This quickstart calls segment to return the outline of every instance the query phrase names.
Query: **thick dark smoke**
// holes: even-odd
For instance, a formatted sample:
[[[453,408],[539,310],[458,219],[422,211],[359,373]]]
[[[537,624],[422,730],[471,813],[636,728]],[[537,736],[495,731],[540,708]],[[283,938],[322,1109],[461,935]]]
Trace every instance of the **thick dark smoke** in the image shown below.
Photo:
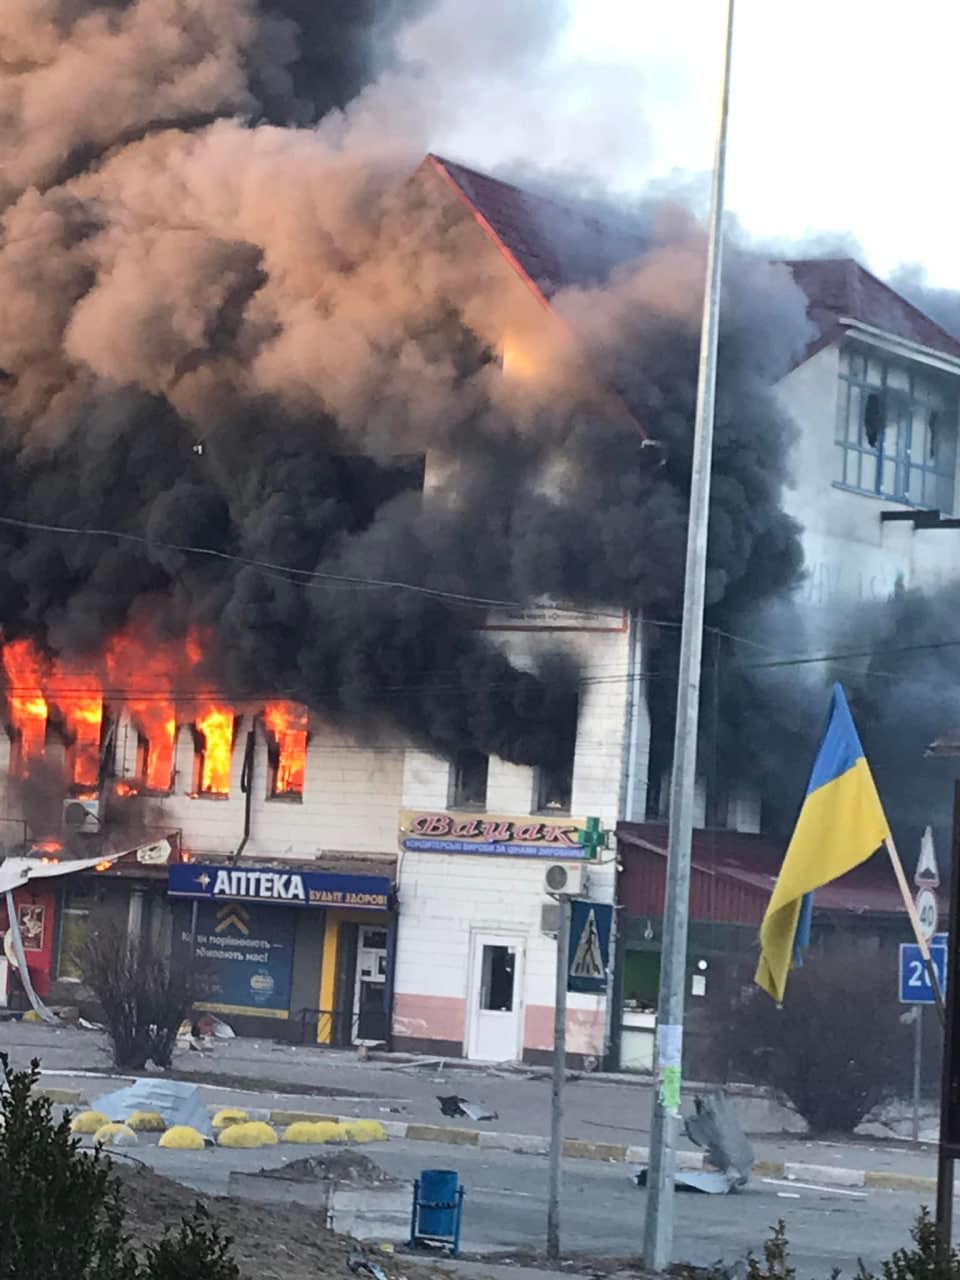
[[[663,621],[678,616],[703,268],[700,230],[670,205],[604,211],[615,233],[593,268],[553,299],[574,336],[575,357],[559,337],[537,377],[519,384],[502,376],[493,358],[506,324],[495,256],[477,258],[474,223],[413,171],[430,145],[433,118],[467,108],[463,87],[531,65],[549,44],[561,5],[385,2],[216,0],[55,1],[2,8],[0,239],[0,514],[41,524],[121,531],[146,543],[0,527],[0,620],[7,635],[30,634],[59,652],[90,652],[135,613],[174,633],[197,621],[215,629],[217,670],[233,694],[280,690],[359,728],[391,722],[440,753],[471,745],[518,762],[551,764],[576,711],[577,673],[557,658],[522,672],[482,637],[478,608],[411,590],[332,583],[308,574],[336,574],[500,600],[531,601],[545,594],[581,606],[639,606]],[[797,530],[778,505],[791,429],[768,388],[801,352],[807,337],[803,299],[785,271],[731,248],[726,276],[709,577],[711,607],[732,614],[791,585],[801,568]],[[225,553],[231,561],[170,550],[169,542]]]

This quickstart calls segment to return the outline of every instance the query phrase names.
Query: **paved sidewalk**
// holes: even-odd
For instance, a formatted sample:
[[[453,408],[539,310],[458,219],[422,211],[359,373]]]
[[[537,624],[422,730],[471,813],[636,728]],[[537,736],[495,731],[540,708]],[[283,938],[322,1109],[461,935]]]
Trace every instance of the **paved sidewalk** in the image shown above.
[[[548,1150],[550,1083],[546,1073],[507,1069],[360,1060],[355,1053],[238,1039],[216,1042],[211,1053],[178,1052],[173,1065],[178,1075],[202,1085],[209,1106],[234,1105],[262,1113],[281,1126],[302,1115],[379,1119],[392,1137],[541,1155]],[[736,1103],[741,1122],[751,1135],[758,1162],[757,1175],[848,1187],[873,1186],[926,1192],[935,1188],[935,1148],[888,1141],[813,1141],[794,1134],[770,1131],[779,1119],[796,1120],[756,1091],[739,1091]],[[576,1075],[566,1088],[565,1153],[566,1157],[641,1165],[647,1160],[650,1083]],[[41,1061],[44,1086],[56,1101],[76,1107],[118,1087],[104,1036],[96,1032],[7,1021],[0,1025],[0,1047],[21,1067],[37,1056]],[[455,1094],[496,1112],[496,1119],[484,1122],[443,1116],[437,1096]],[[702,1167],[703,1155],[686,1141],[680,1159],[689,1169]]]

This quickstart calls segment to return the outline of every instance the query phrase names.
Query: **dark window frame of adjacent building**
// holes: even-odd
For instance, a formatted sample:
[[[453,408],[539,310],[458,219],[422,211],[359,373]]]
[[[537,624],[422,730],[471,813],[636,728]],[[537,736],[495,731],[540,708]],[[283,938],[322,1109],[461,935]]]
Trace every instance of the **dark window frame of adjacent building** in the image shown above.
[[[488,776],[489,772],[489,755],[473,749],[465,749],[459,753],[450,764],[448,800],[448,807],[453,809],[484,810],[487,804]]]
[[[841,349],[836,441],[839,462],[835,483],[838,487],[952,515],[955,508],[958,421],[956,393],[945,376],[923,366],[887,356],[868,348],[850,344]]]

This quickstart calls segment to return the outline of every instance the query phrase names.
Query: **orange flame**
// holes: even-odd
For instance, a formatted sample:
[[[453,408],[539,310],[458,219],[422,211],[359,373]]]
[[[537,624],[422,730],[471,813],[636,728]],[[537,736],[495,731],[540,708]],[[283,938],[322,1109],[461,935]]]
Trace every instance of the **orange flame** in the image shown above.
[[[138,731],[146,741],[143,783],[149,790],[168,791],[172,784],[176,730],[175,708],[171,685],[171,670],[168,657],[133,632],[128,631],[114,637],[107,649],[106,662],[110,683],[123,691],[123,699]]]
[[[7,681],[7,695],[12,723],[20,734],[20,762],[22,772],[28,773],[31,761],[44,757],[48,705],[42,691],[44,660],[30,640],[20,639],[5,645],[3,649],[3,664]]]
[[[48,687],[53,700],[63,716],[66,726],[74,741],[72,765],[73,781],[76,787],[96,788],[99,780],[100,762],[100,745],[103,715],[103,697],[98,680],[88,673],[82,673],[56,662]]]
[[[226,795],[229,791],[234,722],[234,711],[226,706],[214,704],[207,707],[196,719],[196,727],[203,736],[204,742],[201,765],[200,792]]]
[[[275,702],[266,704],[264,716],[266,726],[276,742],[278,755],[274,790],[277,795],[303,794],[307,744],[308,715],[305,707],[287,702]]]

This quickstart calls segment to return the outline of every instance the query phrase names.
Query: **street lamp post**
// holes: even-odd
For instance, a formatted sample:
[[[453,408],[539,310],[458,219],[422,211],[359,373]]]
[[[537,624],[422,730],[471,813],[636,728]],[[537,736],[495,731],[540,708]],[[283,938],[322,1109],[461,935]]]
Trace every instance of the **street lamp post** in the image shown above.
[[[661,1272],[672,1262],[676,1144],[679,1117],[691,851],[701,672],[706,559],[714,417],[722,247],[726,140],[735,0],[728,0],[722,85],[713,180],[697,390],[673,760],[670,792],[668,857],[658,1007],[657,1048],[657,1085],[653,1100],[644,1255],[648,1267]]]

